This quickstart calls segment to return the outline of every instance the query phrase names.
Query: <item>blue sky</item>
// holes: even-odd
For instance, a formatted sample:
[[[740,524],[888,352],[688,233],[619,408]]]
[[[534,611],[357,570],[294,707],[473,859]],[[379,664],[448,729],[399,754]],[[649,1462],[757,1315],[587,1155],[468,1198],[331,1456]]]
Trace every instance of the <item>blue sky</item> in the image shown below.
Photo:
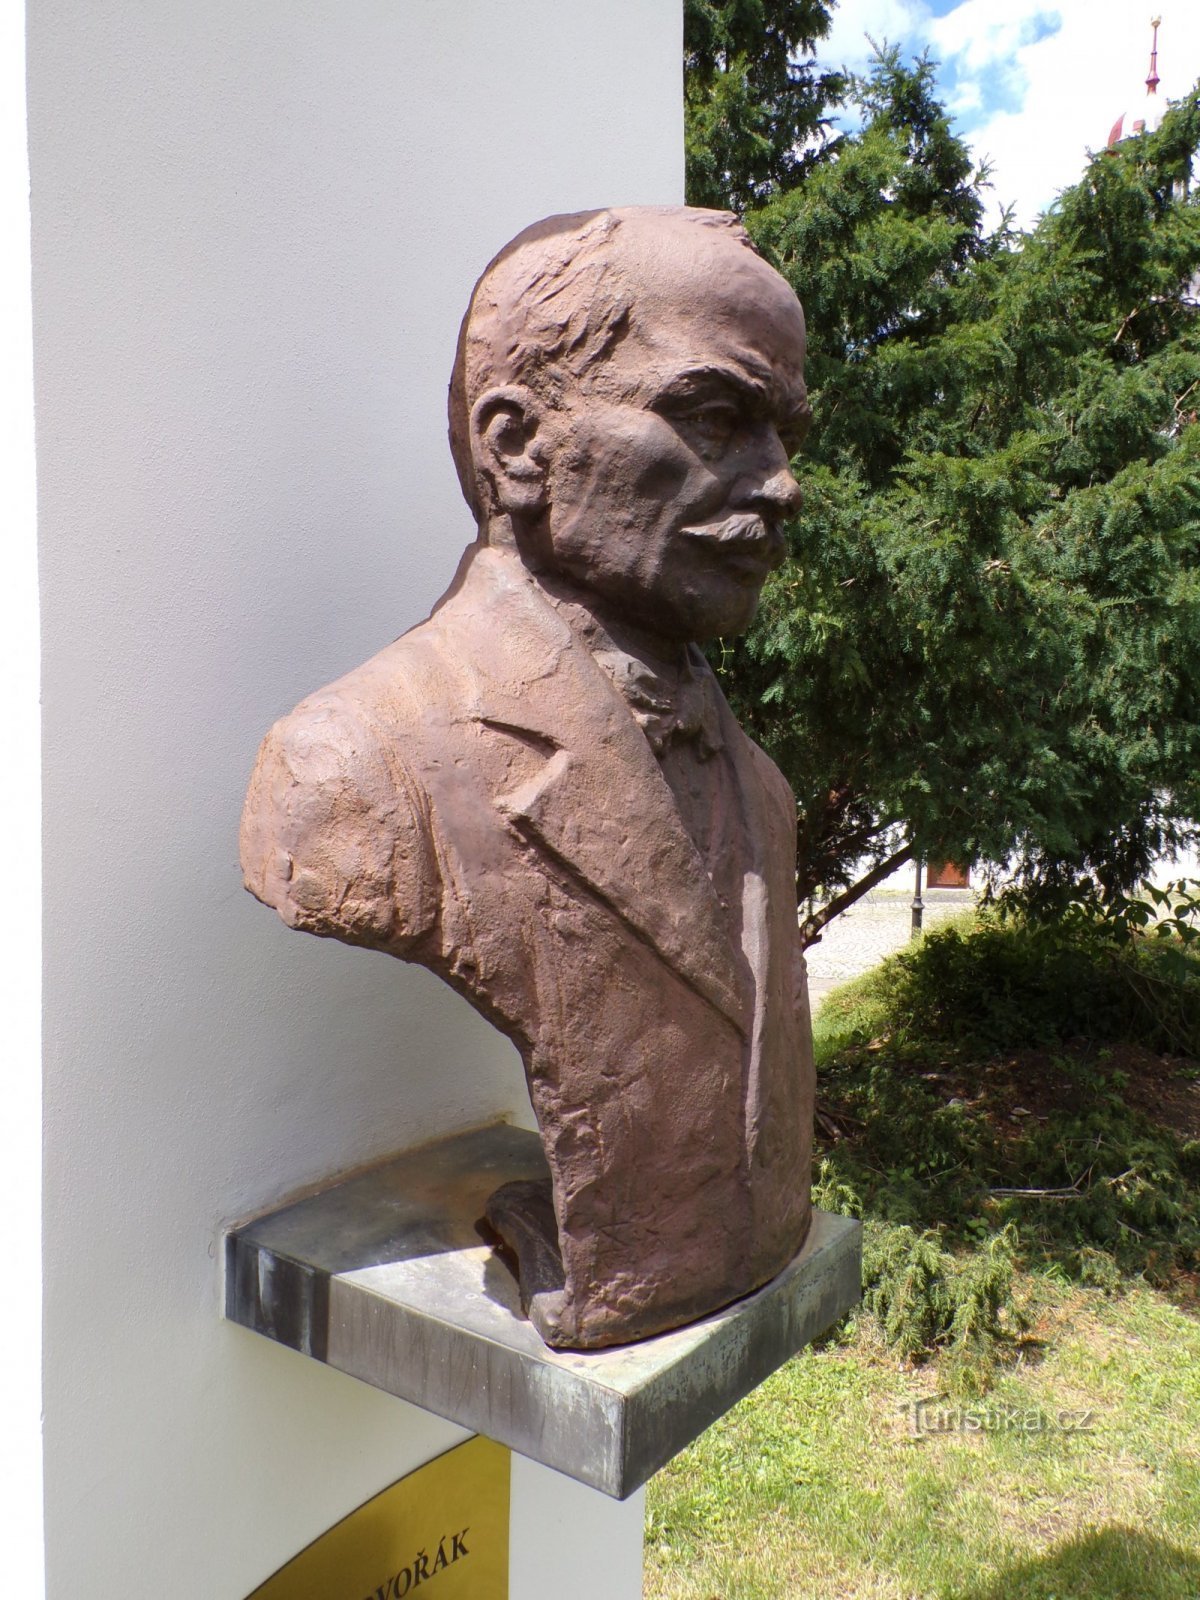
[[[871,51],[866,36],[899,44],[911,55],[927,49],[938,62],[942,94],[977,158],[992,165],[992,213],[1013,202],[1018,223],[1028,226],[1057,193],[1081,175],[1086,149],[1102,147],[1116,118],[1124,112],[1128,121],[1143,113],[1153,14],[1163,17],[1159,38],[1160,100],[1185,94],[1200,75],[1200,0],[1167,0],[1155,11],[1150,0],[843,0],[834,13],[833,33],[820,52],[824,58],[862,70]]]

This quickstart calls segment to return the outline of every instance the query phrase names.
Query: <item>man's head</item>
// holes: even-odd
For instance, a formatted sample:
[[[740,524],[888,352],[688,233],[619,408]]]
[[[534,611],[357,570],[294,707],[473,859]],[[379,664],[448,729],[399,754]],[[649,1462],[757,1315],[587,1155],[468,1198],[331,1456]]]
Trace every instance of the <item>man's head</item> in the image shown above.
[[[750,622],[765,574],[783,558],[781,523],[800,497],[787,460],[807,429],[803,315],[790,287],[756,254],[736,220],[726,214],[674,208],[636,208],[548,219],[519,235],[484,272],[464,320],[450,393],[450,439],[463,487],[487,539],[513,542],[531,569],[558,575],[599,608],[676,641],[738,632]]]

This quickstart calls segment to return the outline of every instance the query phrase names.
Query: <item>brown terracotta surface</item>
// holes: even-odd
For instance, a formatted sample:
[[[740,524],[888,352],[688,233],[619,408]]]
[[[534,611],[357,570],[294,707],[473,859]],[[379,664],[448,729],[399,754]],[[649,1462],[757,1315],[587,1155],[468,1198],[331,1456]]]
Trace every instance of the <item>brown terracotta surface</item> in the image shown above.
[[[797,1253],[808,1227],[812,1103],[811,1037],[794,899],[795,804],[782,775],[738,727],[697,643],[747,626],[767,572],[783,558],[780,522],[799,495],[787,459],[806,427],[803,314],[788,286],[755,253],[731,217],[679,208],[622,210],[548,219],[518,236],[483,274],[464,323],[451,389],[451,445],[480,533],[432,616],[365,664],[306,700],[266,736],[246,800],[241,849],[247,887],[295,928],[387,951],[435,970],[518,1045],[551,1172],[552,1193],[499,1193],[488,1212],[520,1261],[529,1315],[548,1344],[588,1348],[640,1338],[703,1315],[767,1282]]]

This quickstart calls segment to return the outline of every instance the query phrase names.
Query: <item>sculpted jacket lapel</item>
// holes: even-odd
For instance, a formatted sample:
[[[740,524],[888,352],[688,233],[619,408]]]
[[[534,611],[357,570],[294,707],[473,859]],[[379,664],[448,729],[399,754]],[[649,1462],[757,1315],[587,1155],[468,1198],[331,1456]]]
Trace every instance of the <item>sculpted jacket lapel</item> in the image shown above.
[[[513,827],[536,842],[588,886],[693,987],[748,1034],[753,1011],[711,882],[648,742],[613,685],[512,555],[486,548],[474,552],[461,592],[496,615],[494,647],[487,660],[474,662],[479,700],[467,713],[546,752],[545,764],[531,780],[495,796],[496,806]]]

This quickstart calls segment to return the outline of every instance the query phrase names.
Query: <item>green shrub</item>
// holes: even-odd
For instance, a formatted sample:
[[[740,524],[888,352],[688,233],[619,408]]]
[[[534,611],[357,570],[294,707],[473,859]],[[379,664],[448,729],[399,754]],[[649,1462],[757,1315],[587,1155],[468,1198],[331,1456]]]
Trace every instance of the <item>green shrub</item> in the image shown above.
[[[1013,1300],[1016,1235],[1011,1228],[1004,1229],[973,1250],[959,1255],[944,1249],[939,1232],[930,1228],[919,1233],[909,1226],[872,1223],[865,1229],[863,1309],[874,1319],[886,1343],[903,1358],[919,1362],[936,1355],[944,1357],[942,1371],[948,1387],[958,1392],[981,1392],[988,1386],[999,1354],[1024,1324]]]
[[[1091,1281],[1081,1270],[1082,1251],[1105,1251],[1125,1273],[1144,1273],[1157,1282],[1200,1265],[1200,1141],[1183,1142],[1130,1107],[1123,1078],[1102,1060],[1064,1054],[1039,1061],[1039,1068],[1066,1104],[1042,1120],[1030,1118],[1001,1135],[988,1111],[991,1064],[957,1057],[936,1073],[926,1073],[924,1059],[853,1049],[825,1067],[820,1078],[821,1105],[846,1126],[846,1135],[824,1152],[815,1171],[814,1201],[824,1208],[922,1231],[935,1227],[953,1248],[971,1248],[1010,1222],[1019,1227],[1026,1259],[1056,1262],[1078,1281]],[[953,1090],[973,1076],[979,1095],[970,1107]]]
[[[1192,945],[1172,936],[1138,936],[1081,915],[1062,922],[1039,923],[989,917],[964,931],[956,927],[931,932],[919,944],[892,959],[870,993],[886,1016],[891,1036],[991,1053],[1029,1048],[1050,1048],[1080,1038],[1096,1045],[1121,1041],[1138,1042],[1153,1050],[1200,1055],[1200,965]]]
[[[1187,940],[1145,935],[1133,914],[1116,930],[1081,913],[1056,927],[991,916],[970,927],[941,930],[826,999],[816,1030],[821,1110],[829,1141],[816,1168],[815,1202],[865,1221],[863,1318],[892,1349],[911,1361],[937,1359],[944,1388],[980,1392],[1021,1326],[1013,1291],[1015,1267],[1034,1268],[1110,1293],[1137,1275],[1166,1287],[1200,1267],[1200,1141],[1185,1141],[1132,1107],[1126,1078],[1112,1066],[1107,1042],[1131,1041],[1157,1053],[1124,1051],[1122,1063],[1155,1073],[1167,1043],[1200,1045],[1200,968]],[[1036,1086],[1038,1115],[1012,1116],[1019,1085]]]
[[[947,1388],[956,1393],[980,1393],[987,1387],[1001,1351],[1025,1323],[1013,1300],[1017,1237],[1011,1225],[956,1253],[944,1247],[942,1231],[868,1218],[864,1228],[862,1313],[871,1318],[884,1342],[903,1359],[919,1362],[941,1356]],[[819,1163],[813,1188],[814,1204],[845,1215],[863,1216],[862,1200],[856,1190],[839,1175],[828,1157]]]
[[[1056,1198],[1015,1195],[1001,1198],[996,1215],[1017,1221],[1023,1233],[1038,1242],[1042,1254],[1060,1261],[1078,1281],[1110,1286],[1102,1257],[1123,1274],[1140,1274],[1162,1286],[1180,1270],[1191,1271],[1200,1263],[1200,1194],[1188,1174],[1187,1146],[1128,1110],[1117,1091],[1098,1095],[1093,1109],[1076,1116],[1063,1116],[1031,1129],[1013,1148],[1010,1167],[1021,1171],[1020,1186],[1043,1188]]]

